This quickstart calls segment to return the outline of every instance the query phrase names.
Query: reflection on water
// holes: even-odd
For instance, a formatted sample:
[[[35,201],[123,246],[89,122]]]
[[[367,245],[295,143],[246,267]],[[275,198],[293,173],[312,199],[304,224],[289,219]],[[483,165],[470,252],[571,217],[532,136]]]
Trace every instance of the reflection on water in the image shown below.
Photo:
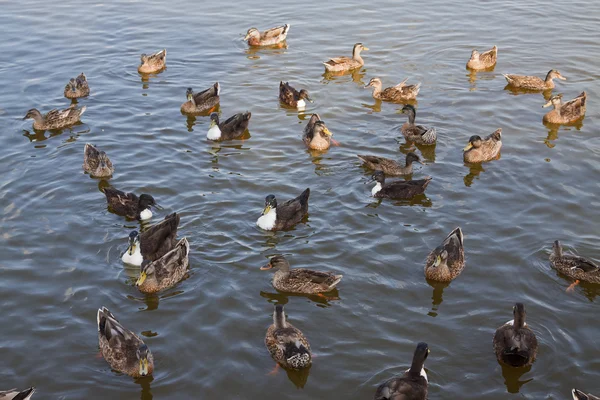
[[[260,59],[260,54],[279,55],[285,54],[288,47],[287,40],[273,45],[265,46],[248,46],[244,51],[246,54],[248,59],[255,60]]]
[[[141,388],[140,394],[141,394],[140,400],[152,400],[153,396],[151,390],[151,382],[155,379],[151,376],[148,376],[144,377],[138,378],[134,378],[135,383],[139,384]]]
[[[281,292],[280,291],[272,292],[261,291],[260,296],[269,300],[270,303],[275,304],[280,304],[284,305],[288,303],[290,297],[300,297],[307,298],[313,302],[318,306],[324,307],[328,307],[332,305],[331,302],[340,300],[338,289],[336,288],[331,291],[317,295],[309,294],[301,294]],[[269,276],[268,279],[270,285],[273,276]]]
[[[532,94],[541,94],[543,97],[545,101],[547,101],[551,98],[552,94],[552,89],[543,90],[535,90],[523,88],[516,88],[513,86],[509,84],[507,84],[504,88],[504,90],[515,96],[521,95]]]
[[[534,380],[531,378],[525,380],[521,380],[521,377],[525,374],[531,371],[532,366],[525,367],[521,368],[517,368],[504,365],[500,363],[502,370],[502,374],[506,388],[509,393],[519,393],[523,385],[524,385]]]
[[[428,313],[429,316],[434,317],[438,317],[438,311],[439,307],[443,301],[443,295],[444,289],[448,287],[451,283],[443,282],[439,282],[433,281],[426,279],[427,283],[433,288],[432,295],[431,300],[432,298],[432,305],[431,309]]]
[[[348,81],[348,77],[350,77],[352,81],[362,87],[365,85],[364,78],[365,78],[366,70],[365,68],[358,68],[348,71],[326,71],[321,75],[323,78],[322,83],[328,83],[330,82],[338,84],[347,83]]]

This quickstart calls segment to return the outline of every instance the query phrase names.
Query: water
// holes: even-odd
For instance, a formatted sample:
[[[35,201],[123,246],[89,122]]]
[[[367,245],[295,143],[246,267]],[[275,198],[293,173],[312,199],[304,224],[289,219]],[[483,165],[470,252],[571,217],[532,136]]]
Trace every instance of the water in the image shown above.
[[[595,339],[598,286],[580,284],[573,293],[564,293],[570,282],[550,268],[547,260],[552,241],[560,238],[571,251],[598,258],[597,207],[600,145],[597,100],[600,96],[597,31],[600,5],[591,1],[562,7],[550,2],[450,2],[354,4],[279,2],[276,7],[258,3],[118,2],[92,5],[67,2],[2,2],[0,137],[1,187],[0,388],[37,386],[36,399],[149,399],[188,398],[275,399],[372,398],[378,383],[408,368],[417,341],[426,341],[432,350],[427,362],[431,399],[567,399],[573,386],[598,393],[600,343]],[[141,295],[132,284],[137,271],[124,268],[120,261],[130,230],[140,226],[108,212],[99,187],[107,184],[82,173],[84,143],[94,143],[109,154],[117,170],[109,183],[122,190],[151,193],[164,208],[154,221],[175,210],[181,214],[180,236],[187,236],[191,246],[189,279],[155,297]],[[376,103],[362,86],[376,75],[388,86],[410,76],[409,83],[424,82],[418,101],[417,122],[438,127],[439,141],[435,149],[423,149],[428,165],[417,168],[412,178],[434,177],[425,195],[410,202],[372,201],[367,171],[360,168],[356,154],[375,154],[396,158],[408,151],[397,131],[405,119],[398,105]],[[98,355],[95,311],[104,304],[129,328],[143,335],[156,359],[155,377],[136,381],[112,371]],[[580,126],[549,129],[542,124],[544,98],[541,94],[512,95],[500,73],[544,74],[555,67],[569,80],[556,84],[567,100],[587,90],[588,113]],[[290,321],[305,332],[317,357],[308,374],[267,374],[275,366],[262,342],[275,303],[284,303]],[[200,91],[218,80],[222,84],[221,116],[251,110],[250,138],[216,145],[205,141],[208,117],[187,118],[178,112],[188,86]],[[345,274],[334,300],[279,294],[270,285],[271,274],[259,270],[269,255],[284,253],[294,267],[313,267]],[[502,370],[492,351],[493,330],[510,318],[515,301],[523,301],[540,344],[538,360],[529,371]],[[58,132],[35,133],[22,117],[33,106],[45,111],[70,104],[62,95],[66,81],[84,71],[91,85],[91,96],[78,102],[88,107],[80,125]],[[460,277],[448,286],[430,286],[422,276],[425,256],[457,225],[464,230],[467,265]],[[294,197],[310,186],[310,220],[290,232],[266,233],[254,227],[267,194],[274,193],[281,201]],[[463,165],[461,150],[472,134],[487,135],[502,126],[504,146],[500,160],[472,168]],[[304,150],[300,137],[310,112],[319,112],[341,145],[316,156]],[[239,40],[249,27],[267,28],[284,22],[292,25],[286,49],[251,51]],[[365,68],[356,74],[327,79],[321,61],[347,54],[358,40],[372,49],[364,54]],[[304,115],[281,107],[276,99],[280,79],[307,89],[316,101]],[[484,49],[499,46],[499,61],[494,71],[471,75],[463,68],[473,48]],[[145,80],[136,71],[140,54],[168,48],[167,70]]]

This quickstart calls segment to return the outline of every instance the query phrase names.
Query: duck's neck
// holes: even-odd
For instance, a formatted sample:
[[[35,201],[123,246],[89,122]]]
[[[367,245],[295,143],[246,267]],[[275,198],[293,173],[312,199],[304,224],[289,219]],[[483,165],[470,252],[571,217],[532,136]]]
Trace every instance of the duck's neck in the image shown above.
[[[276,311],[274,314],[274,324],[277,329],[283,329],[287,327],[287,325],[283,311],[279,312]]]
[[[409,368],[408,373],[414,376],[418,376],[422,375],[423,369],[423,362],[418,360],[413,359],[410,369]]]
[[[361,51],[357,49],[354,49],[353,54],[353,59],[358,62],[362,65],[364,65],[364,61],[361,56]]]
[[[546,77],[545,80],[545,84],[546,88],[551,89],[552,89],[556,86],[554,84],[553,79],[550,72],[549,72]]]
[[[412,110],[408,112],[408,122],[410,125],[414,125],[415,119],[415,114]]]
[[[375,96],[379,95],[382,91],[382,84],[380,83],[376,83],[372,85],[373,87],[373,96]]]
[[[524,327],[525,323],[525,315],[518,313],[516,313],[514,317],[513,325],[515,329],[520,329]]]

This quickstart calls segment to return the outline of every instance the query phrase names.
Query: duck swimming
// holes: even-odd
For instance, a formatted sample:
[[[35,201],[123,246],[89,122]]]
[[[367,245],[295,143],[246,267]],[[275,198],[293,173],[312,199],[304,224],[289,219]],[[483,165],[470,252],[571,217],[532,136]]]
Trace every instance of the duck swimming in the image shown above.
[[[80,121],[80,118],[86,110],[86,105],[78,109],[73,103],[69,108],[61,110],[54,109],[43,115],[35,108],[29,110],[23,120],[30,119],[34,119],[33,128],[36,130],[56,130],[68,127],[75,124]]]
[[[516,303],[513,309],[514,319],[501,326],[496,330],[493,341],[494,350],[498,361],[507,365],[514,367],[523,367],[531,365],[535,359],[538,348],[538,343],[535,334],[527,325],[525,321],[525,311],[523,303]]]
[[[142,54],[140,66],[138,66],[138,72],[142,74],[149,74],[161,72],[166,66],[166,57],[167,53],[166,48],[156,53],[150,55]]]
[[[145,262],[153,262],[160,259],[176,247],[177,230],[180,221],[180,217],[176,212],[166,216],[164,220],[159,223],[152,226],[140,234],[136,231],[132,231],[129,236],[129,244],[127,250],[122,256],[122,261],[127,264],[135,266],[140,266]],[[187,239],[184,243],[177,243],[183,247],[187,243]],[[170,256],[176,256],[183,253],[178,253]]]
[[[213,86],[199,93],[194,93],[192,88],[188,88],[186,92],[187,101],[181,105],[181,113],[193,115],[203,113],[210,110],[220,102],[220,86],[217,81]]]
[[[322,272],[309,269],[300,268],[290,269],[289,261],[282,255],[276,255],[270,259],[268,264],[259,269],[266,270],[275,269],[272,283],[274,288],[280,291],[284,292],[302,294],[316,294],[328,292],[334,289],[341,280],[344,275],[338,275],[328,272]]]
[[[147,220],[153,216],[149,206],[159,207],[151,195],[145,194],[140,195],[139,197],[132,193],[126,193],[111,187],[107,187],[103,189],[109,208],[116,214],[130,219]]]
[[[268,328],[265,338],[265,344],[273,359],[284,368],[298,370],[306,368],[310,366],[312,362],[312,357],[310,345],[307,339],[301,331],[290,323],[286,321],[283,305],[277,304],[273,316],[273,324]]]
[[[346,57],[340,57],[331,59],[323,63],[325,68],[328,72],[334,72],[347,71],[362,67],[364,65],[364,61],[361,56],[361,52],[370,50],[361,43],[356,43],[353,48],[352,58]]]
[[[23,391],[19,392],[15,389],[11,389],[6,391],[0,391],[0,400],[30,400],[33,395],[35,391],[34,386]]]
[[[509,85],[515,88],[520,89],[541,91],[555,88],[555,86],[553,79],[567,80],[561,75],[559,71],[552,69],[547,74],[544,80],[536,76],[523,76],[519,75],[503,74]]]
[[[423,164],[418,155],[410,151],[406,156],[406,160],[404,166],[393,160],[382,157],[365,155],[358,155],[357,157],[362,161],[364,166],[372,170],[383,171],[386,176],[399,176],[412,174],[413,170],[413,163],[416,162],[420,164]]]
[[[428,393],[428,379],[426,371],[424,369],[424,363],[427,358],[430,351],[426,343],[422,342],[418,344],[414,354],[411,366],[402,376],[391,378],[378,387],[373,400],[426,400]]]
[[[154,293],[172,287],[183,279],[187,271],[189,263],[189,244],[186,238],[182,238],[174,247],[174,248],[156,260],[151,262],[146,261],[142,262],[140,275],[135,284],[142,293]]]
[[[84,159],[83,168],[85,172],[95,177],[110,177],[114,172],[114,168],[112,163],[104,151],[100,151],[91,144],[87,143],[84,148]]]
[[[553,106],[553,110],[544,115],[542,122],[554,124],[569,124],[577,121],[585,116],[586,108],[586,100],[587,96],[585,91],[575,98],[565,103],[562,103],[563,94],[559,94],[551,97],[550,99],[543,107]]]
[[[497,61],[497,46],[494,46],[493,48],[480,54],[477,50],[473,50],[470,58],[466,65],[467,69],[478,70],[482,70],[491,68],[495,66]]]
[[[461,273],[465,266],[464,252],[463,235],[462,231],[459,226],[447,236],[441,245],[431,251],[427,258],[424,271],[427,279],[440,282],[449,282],[455,279]]]
[[[576,281],[567,290],[569,291],[581,281],[596,284],[600,284],[600,267],[593,261],[584,257],[574,255],[564,254],[561,242],[557,240],[553,244],[553,249],[549,258],[551,266],[561,273]]]
[[[207,139],[215,141],[232,140],[242,136],[248,127],[251,116],[251,113],[247,111],[248,112],[236,114],[220,124],[218,114],[213,112],[210,116],[211,122],[207,135]]]
[[[277,44],[285,41],[291,25],[286,23],[285,25],[273,28],[268,29],[262,32],[255,28],[250,28],[247,32],[246,36],[244,37],[244,41],[247,41],[250,46],[269,46]]]
[[[313,114],[306,126],[304,132],[302,139],[305,145],[310,149],[321,151],[327,150],[330,147],[333,134],[326,126],[318,114]]]
[[[490,161],[498,157],[502,146],[501,136],[502,129],[498,129],[484,139],[477,135],[474,135],[469,138],[469,143],[463,150],[463,158],[465,163],[478,163]]]
[[[268,195],[265,200],[265,207],[261,216],[257,221],[257,225],[262,229],[271,231],[282,230],[286,230],[291,228],[303,220],[308,213],[308,202],[310,194],[310,190],[308,187],[304,192],[294,199],[289,200],[279,206],[274,195]]]
[[[385,183],[385,175],[383,171],[377,171],[372,175],[372,180],[377,182],[371,191],[373,198],[387,198],[399,200],[406,200],[411,199],[415,196],[423,193],[432,179],[431,177],[421,180],[397,181]]]
[[[284,83],[280,80],[279,95],[279,100],[283,103],[291,107],[300,109],[304,109],[306,105],[306,101],[313,102],[308,93],[304,88],[298,91],[294,88],[287,82]]]
[[[69,99],[74,99],[84,97],[89,95],[90,91],[88,84],[87,79],[84,73],[82,73],[75,78],[71,78],[69,82],[65,87],[64,92],[64,96]]]
[[[418,144],[428,145],[435,144],[437,139],[436,129],[433,127],[429,128],[421,125],[415,125],[416,109],[411,105],[405,105],[402,109],[402,113],[408,114],[408,121],[403,124],[401,128],[401,131],[406,140]]]
[[[382,90],[383,85],[381,79],[374,77],[369,82],[364,88],[374,87],[372,95],[374,99],[392,102],[406,101],[415,100],[420,90],[421,84],[420,82],[414,85],[406,85],[407,78],[396,86],[386,88]]]

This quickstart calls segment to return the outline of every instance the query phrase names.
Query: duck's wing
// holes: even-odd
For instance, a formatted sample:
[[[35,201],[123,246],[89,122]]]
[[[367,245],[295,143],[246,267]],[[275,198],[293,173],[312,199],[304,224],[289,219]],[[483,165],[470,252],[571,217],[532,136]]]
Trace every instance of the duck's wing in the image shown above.
[[[510,74],[503,74],[508,83],[515,86],[526,87],[544,87],[544,81],[540,78],[536,76],[526,76]]]
[[[297,92],[294,88],[290,86],[288,82],[282,83],[284,82],[280,82],[280,88],[279,97],[281,101],[287,104],[293,104],[296,100],[297,96]]]
[[[420,377],[412,379],[404,374],[403,376],[392,378],[380,385],[377,390],[374,399],[377,400],[404,400],[425,399],[427,396],[427,389],[426,382],[424,377]]]
[[[562,105],[560,110],[562,115],[569,115],[574,117],[578,116],[582,116],[585,112],[586,102],[587,97],[586,92],[582,92],[581,94],[574,99],[567,102]]]
[[[215,98],[218,98],[220,91],[220,85],[217,81],[213,86],[201,92],[194,94],[194,100],[196,105],[209,103],[215,101]]]
[[[395,161],[382,157],[366,155],[358,155],[358,158],[362,160],[368,168],[375,170],[382,170],[387,169],[391,167],[400,167]]]
[[[394,88],[399,89],[403,88],[408,80],[408,78],[405,79],[393,87]]]
[[[86,143],[84,150],[84,167],[92,171],[96,170],[99,164],[99,152],[92,144]]]
[[[290,271],[290,278],[296,279],[307,282],[318,284],[323,284],[332,283],[336,280],[336,276],[332,273],[328,272],[324,272],[307,269],[295,268]],[[328,286],[327,284],[323,286]]]
[[[393,197],[400,196],[406,198],[411,198],[416,195],[424,193],[425,190],[432,178],[428,176],[428,178],[421,180],[395,181],[390,183],[386,183],[382,188],[377,194],[382,193],[382,195],[387,196]]]
[[[139,199],[135,194],[131,193],[126,193],[112,187],[107,187],[103,189],[108,204],[113,211],[114,212],[119,215],[128,215],[136,212],[138,207]]]
[[[127,347],[127,342],[137,342],[137,337],[130,331],[124,327],[122,325],[107,308],[103,307],[98,310],[97,318],[98,330],[100,336],[106,339],[111,349],[124,351]]]
[[[343,57],[332,58],[324,63],[327,64],[331,66],[340,65],[342,65],[350,62],[353,60],[352,58],[343,56]]]
[[[573,269],[578,269],[586,273],[591,273],[598,272],[600,269],[598,265],[591,260],[583,257],[577,256],[572,256],[573,263]]]
[[[279,37],[283,35],[287,35],[287,33],[289,29],[289,24],[285,24],[285,25],[272,28],[268,29],[261,33],[261,38],[262,40],[266,39],[270,39]]]
[[[308,201],[310,194],[310,190],[308,187],[303,193],[294,199],[289,200],[282,204],[277,206],[277,219],[283,220],[283,221],[296,219],[301,218],[308,212]]]
[[[177,230],[180,221],[180,217],[177,213],[173,213],[166,216],[164,220],[159,223],[152,226],[141,234],[140,242],[141,250],[144,260],[150,261],[154,261],[162,257],[168,252],[173,249],[176,243]]]
[[[514,361],[509,364],[516,365],[521,365],[530,358],[531,352],[537,350],[537,339],[532,331],[526,327],[518,330],[514,329],[513,325],[505,324],[496,331],[493,342],[494,342],[494,347],[497,354],[502,354],[505,360]]]
[[[317,114],[312,114],[312,115],[307,124],[304,130],[305,135],[310,135],[311,140],[314,128],[315,123],[321,120],[319,115]]]
[[[480,53],[479,58],[480,62],[484,63],[485,64],[492,64],[496,62],[497,56],[497,48],[495,45],[493,48],[483,53]]]
[[[161,282],[166,279],[173,279],[174,276],[177,276],[177,280],[183,276],[189,264],[189,244],[186,238],[182,238],[175,246],[172,250],[168,252],[162,257],[153,262],[155,273],[159,282]]]
[[[148,61],[149,63],[158,64],[164,63],[166,56],[166,48],[162,50],[157,52],[153,54],[148,57]]]
[[[244,113],[239,113],[234,115],[219,125],[223,139],[228,140],[233,139],[243,134],[247,128],[252,114],[248,111]]]
[[[273,332],[273,337],[275,340],[277,346],[283,353],[283,355],[289,365],[296,368],[306,367],[311,361],[310,345],[308,341],[301,331],[288,323],[286,328],[275,329]]]

